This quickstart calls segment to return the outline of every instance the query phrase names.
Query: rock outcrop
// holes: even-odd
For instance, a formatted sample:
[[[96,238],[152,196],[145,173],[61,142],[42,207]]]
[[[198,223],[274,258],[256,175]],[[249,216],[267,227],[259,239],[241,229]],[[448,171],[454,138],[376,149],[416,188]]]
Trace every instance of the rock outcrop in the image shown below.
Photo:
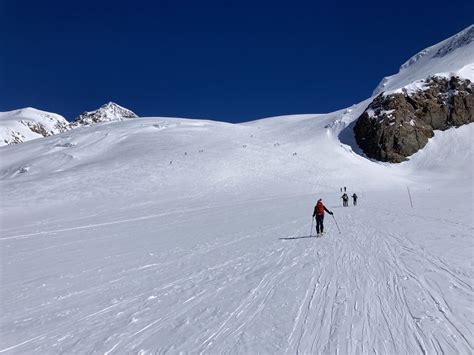
[[[109,102],[98,109],[94,111],[89,112],[85,112],[79,116],[71,123],[71,127],[74,128],[81,126],[87,126],[98,123],[116,121],[122,121],[124,120],[138,118],[138,116],[133,112],[113,102]]]
[[[468,79],[464,79],[454,76],[450,78],[437,76],[431,76],[425,80],[421,80],[401,89],[389,94],[382,93],[378,95],[359,118],[354,128],[357,143],[368,157],[382,161],[397,163],[406,160],[406,158],[425,146],[428,141],[434,134],[434,130],[445,130],[451,127],[455,127],[474,122],[474,86]]]

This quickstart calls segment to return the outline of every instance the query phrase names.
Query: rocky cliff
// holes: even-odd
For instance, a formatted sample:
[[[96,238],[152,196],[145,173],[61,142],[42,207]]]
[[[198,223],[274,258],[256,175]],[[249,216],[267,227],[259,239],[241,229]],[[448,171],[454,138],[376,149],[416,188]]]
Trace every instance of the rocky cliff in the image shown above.
[[[377,96],[359,118],[354,128],[357,143],[368,157],[383,161],[397,163],[406,160],[406,158],[425,146],[428,141],[434,134],[433,130],[445,130],[451,127],[455,127],[474,122],[474,105],[473,84],[470,80],[461,78],[457,76],[447,77],[434,75],[389,94],[382,93]]]

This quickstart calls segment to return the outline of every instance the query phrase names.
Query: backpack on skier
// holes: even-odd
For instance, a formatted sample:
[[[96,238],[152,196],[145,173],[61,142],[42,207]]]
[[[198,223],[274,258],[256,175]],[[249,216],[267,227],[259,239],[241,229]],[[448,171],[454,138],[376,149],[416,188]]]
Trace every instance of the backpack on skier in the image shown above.
[[[316,205],[315,212],[316,210],[316,215],[323,215],[324,213],[324,206],[321,200],[319,200]]]

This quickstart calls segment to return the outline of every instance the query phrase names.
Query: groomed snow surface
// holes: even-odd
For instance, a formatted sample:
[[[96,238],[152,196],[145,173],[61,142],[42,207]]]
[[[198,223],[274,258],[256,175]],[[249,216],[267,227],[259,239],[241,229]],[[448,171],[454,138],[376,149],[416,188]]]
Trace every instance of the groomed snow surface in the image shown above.
[[[1,228],[1,272],[0,353],[238,353],[286,353],[473,354],[473,161],[472,142],[474,124],[438,133],[424,149],[399,166],[374,162],[354,153],[352,147],[341,143],[337,137],[347,135],[346,126],[362,113],[365,104],[331,114],[278,117],[239,125],[193,120],[150,118],[80,128],[55,136],[0,149]],[[312,209],[320,197],[333,212],[342,233],[328,214],[325,219],[326,234],[320,239],[310,235]],[[340,199],[342,185],[359,195],[359,206],[343,208]],[[411,209],[407,186],[414,205]]]

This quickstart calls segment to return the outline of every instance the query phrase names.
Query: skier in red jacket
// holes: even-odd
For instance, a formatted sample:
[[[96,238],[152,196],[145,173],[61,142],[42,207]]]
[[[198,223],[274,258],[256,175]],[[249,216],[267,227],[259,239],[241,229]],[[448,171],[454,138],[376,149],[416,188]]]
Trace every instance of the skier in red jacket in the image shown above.
[[[318,235],[322,234],[324,230],[323,222],[324,218],[324,211],[328,212],[331,215],[333,215],[333,212],[329,211],[324,205],[322,201],[322,199],[319,199],[314,209],[313,216],[313,218],[316,217],[316,230]]]

